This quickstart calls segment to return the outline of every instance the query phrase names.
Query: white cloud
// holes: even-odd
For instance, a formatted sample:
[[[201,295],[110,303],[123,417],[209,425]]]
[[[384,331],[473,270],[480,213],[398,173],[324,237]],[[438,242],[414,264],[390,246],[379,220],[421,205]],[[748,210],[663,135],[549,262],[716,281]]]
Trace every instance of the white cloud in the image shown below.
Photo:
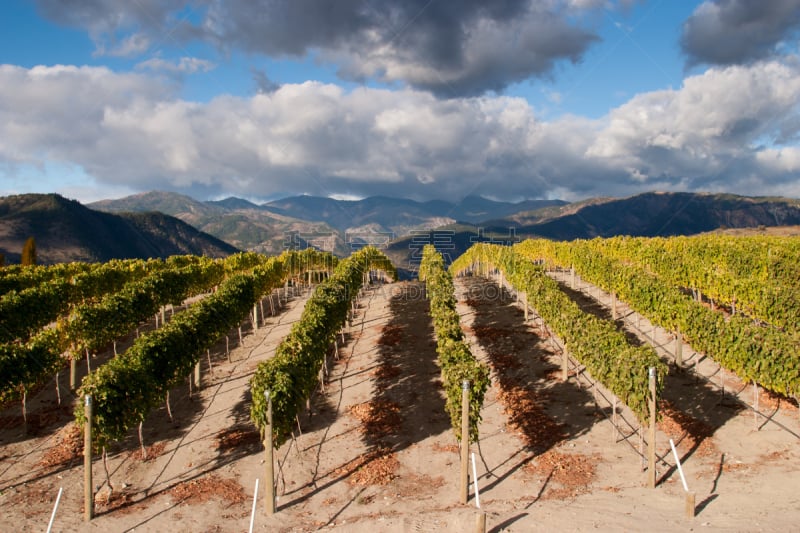
[[[795,136],[797,132],[800,95],[800,69],[794,65],[776,62],[762,62],[747,67],[739,66],[711,69],[700,75],[687,78],[681,89],[658,91],[638,95],[609,114],[608,123],[586,152],[586,156],[606,159],[636,169],[638,173],[656,177],[663,174],[700,180],[700,186],[712,179],[724,179],[737,173],[737,166],[748,164],[761,149],[757,146],[761,141]]]
[[[174,189],[205,196],[229,195],[267,197],[288,191],[364,196],[382,194],[420,198],[452,198],[482,193],[498,197],[565,197],[569,199],[600,195],[625,195],[651,189],[725,190],[745,194],[792,194],[799,189],[800,152],[795,141],[799,130],[800,70],[790,63],[770,62],[712,70],[686,79],[681,89],[640,94],[598,120],[568,115],[553,121],[541,121],[524,99],[505,97],[440,100],[424,91],[360,88],[349,92],[335,85],[312,82],[291,84],[247,98],[220,96],[207,103],[186,102],[177,97],[178,88],[161,78],[145,74],[119,74],[103,68],[0,66],[0,169],[28,165],[75,165],[102,186],[138,189]]]

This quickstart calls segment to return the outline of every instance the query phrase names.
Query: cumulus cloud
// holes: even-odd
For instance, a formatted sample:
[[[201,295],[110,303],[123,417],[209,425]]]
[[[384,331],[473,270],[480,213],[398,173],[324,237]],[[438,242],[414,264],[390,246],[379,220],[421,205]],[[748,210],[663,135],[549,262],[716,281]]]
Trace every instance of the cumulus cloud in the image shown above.
[[[767,58],[774,54],[777,46],[783,41],[797,37],[800,26],[800,0],[707,0],[700,5],[684,23],[681,44],[691,63],[704,63],[725,65],[750,62]]]
[[[619,5],[626,6],[630,1],[560,0],[464,0],[457,2],[422,0],[345,0],[324,3],[317,0],[110,0],[78,0],[67,3],[57,0],[37,0],[42,13],[56,21],[88,29],[101,53],[130,54],[147,49],[150,42],[202,40],[225,50],[236,49],[275,57],[315,55],[340,67],[340,76],[352,80],[371,79],[403,83],[447,97],[480,95],[488,91],[501,91],[510,84],[535,76],[548,76],[559,61],[579,61],[590,45],[598,38],[587,15]]]
[[[613,162],[618,167],[629,168],[631,173],[656,178],[660,175],[683,177],[691,188],[718,187],[731,177],[750,171],[758,172],[758,152],[766,153],[761,143],[779,145],[783,139],[795,137],[798,132],[798,103],[800,99],[800,71],[797,66],[776,62],[763,62],[748,67],[738,66],[711,69],[703,74],[685,79],[682,89],[659,91],[638,95],[609,114],[607,125],[587,150],[586,155]],[[767,169],[766,176],[775,174]]]
[[[119,74],[103,68],[0,66],[0,165],[38,165],[45,161],[80,166],[101,185],[124,185],[141,190],[170,188],[193,194],[226,194],[267,197],[286,192],[318,194],[393,195],[421,199],[462,197],[468,194],[503,195],[507,198],[560,196],[569,199],[600,195],[623,195],[655,189],[725,190],[745,194],[790,194],[800,192],[797,176],[800,156],[792,141],[799,134],[800,68],[777,61],[715,69],[686,79],[681,89],[640,94],[599,120],[570,116],[542,122],[524,99],[508,97],[484,97],[442,100],[425,91],[364,88],[347,91],[335,85],[313,82],[290,84],[246,98],[222,95],[205,104],[180,100],[179,89],[161,77],[144,74]]]

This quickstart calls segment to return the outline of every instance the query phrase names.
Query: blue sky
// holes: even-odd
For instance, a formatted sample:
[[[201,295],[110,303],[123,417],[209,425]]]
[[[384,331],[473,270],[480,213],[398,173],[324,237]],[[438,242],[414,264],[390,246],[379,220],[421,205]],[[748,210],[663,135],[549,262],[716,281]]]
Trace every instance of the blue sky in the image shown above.
[[[259,200],[304,193],[340,197],[386,194],[421,199],[452,199],[475,193],[501,199],[624,196],[650,190],[683,190],[800,196],[800,131],[799,0],[747,1],[502,0],[497,2],[426,0],[350,0],[334,3],[311,0],[115,0],[97,1],[6,0],[0,20],[0,195],[54,191],[86,202],[156,189],[177,191],[202,199],[236,196]]]

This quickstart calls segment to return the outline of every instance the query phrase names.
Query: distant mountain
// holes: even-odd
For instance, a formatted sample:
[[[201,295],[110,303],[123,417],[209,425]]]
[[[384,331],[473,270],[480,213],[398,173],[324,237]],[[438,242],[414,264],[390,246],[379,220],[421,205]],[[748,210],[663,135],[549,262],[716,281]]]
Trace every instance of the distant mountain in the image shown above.
[[[155,211],[174,216],[181,214],[186,216],[201,217],[213,216],[225,208],[195,200],[188,196],[176,193],[156,191],[151,191],[125,197],[120,199],[108,200],[102,200],[86,205],[93,209],[109,212],[146,212]]]
[[[498,232],[513,226],[519,234],[533,235],[560,240],[569,240],[580,238],[608,237],[617,235],[654,236],[690,235],[725,228],[754,228],[760,226],[779,226],[800,224],[800,201],[792,199],[771,197],[747,197],[727,194],[651,192],[620,199],[594,199],[576,204],[530,212],[486,223],[486,227]]]
[[[526,201],[518,204],[493,201],[478,197],[468,197],[457,204],[443,201],[417,202],[412,200],[377,196],[355,201],[340,200],[310,196],[298,196],[270,202],[260,206],[246,200],[233,197],[217,201],[199,202],[187,196],[175,193],[154,191],[114,200],[106,200],[89,204],[92,208],[110,212],[131,211],[159,211],[176,217],[239,248],[268,253],[277,253],[288,247],[303,247],[309,244],[346,256],[354,249],[368,243],[379,245],[399,237],[453,223],[459,220],[475,222],[491,218],[497,218],[539,207],[565,205],[560,200]]]
[[[531,212],[518,213],[507,218],[481,222],[480,226],[463,224],[441,227],[429,232],[395,240],[385,250],[401,271],[401,275],[412,276],[418,267],[421,248],[426,243],[435,244],[440,251],[454,259],[476,242],[510,243],[533,237],[567,240],[624,235],[653,237],[658,236],[688,235],[735,228],[763,228],[800,225],[800,201],[786,198],[746,197],[727,194],[680,193],[663,193],[653,192],[625,198],[608,198],[592,199],[566,205],[545,207]]]
[[[262,207],[247,200],[235,197],[229,197],[222,200],[212,201],[207,201],[204,203],[214,206],[220,207],[227,210],[246,209],[261,209]]]
[[[110,214],[90,209],[75,201],[66,199],[56,194],[27,194],[0,198],[0,250],[11,263],[19,261],[22,246],[28,237],[35,237],[39,262],[43,264],[76,261],[105,261],[115,258],[146,258],[185,254],[223,257],[236,252],[236,248],[173,217],[154,212]]]
[[[335,230],[323,222],[302,220],[281,214],[239,198],[229,198],[219,201],[200,202],[188,196],[169,192],[152,191],[115,200],[105,200],[89,204],[92,208],[109,212],[132,211],[160,211],[178,218],[187,223],[238,248],[270,254],[278,253],[289,247],[305,247],[310,240],[318,247],[343,254],[347,253],[343,241]]]
[[[405,235],[414,230],[431,228],[454,222],[446,213],[435,213],[427,210],[424,205],[411,200],[376,196],[356,201],[339,200],[309,196],[297,196],[267,203],[263,206],[274,212],[301,219],[323,222],[344,233],[362,232],[368,227],[373,231],[388,234]]]
[[[520,212],[551,206],[561,206],[567,203],[559,200],[530,200],[518,203],[498,202],[475,196],[468,196],[458,203],[437,200],[426,202],[421,202],[405,199],[376,196],[355,201],[339,200],[310,196],[296,196],[263,204],[266,208],[285,215],[308,220],[323,221],[340,230],[345,231],[350,228],[376,224],[386,231],[402,236],[413,230],[425,229],[458,222],[479,223],[485,220],[501,218]]]
[[[457,204],[452,204],[450,212],[452,217],[459,221],[474,224],[482,224],[489,220],[507,217],[518,213],[538,210],[549,207],[557,208],[568,204],[561,200],[528,200],[516,203],[499,202],[476,196],[468,196]]]

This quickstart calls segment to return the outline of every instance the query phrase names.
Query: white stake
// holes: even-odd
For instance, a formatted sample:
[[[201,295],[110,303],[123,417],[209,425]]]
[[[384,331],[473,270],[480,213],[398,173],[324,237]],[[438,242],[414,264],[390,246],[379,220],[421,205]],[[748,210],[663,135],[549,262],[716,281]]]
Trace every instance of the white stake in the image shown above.
[[[672,439],[670,439],[670,443],[672,451],[676,461],[677,466],[681,479],[685,492],[689,492],[687,484],[682,468],[679,458]]]
[[[63,490],[63,487],[60,487],[54,507],[51,516],[46,533],[50,533],[54,522],[54,520]]]
[[[257,497],[258,493],[259,479],[257,478],[255,483],[255,487],[251,515],[249,529],[249,533],[253,532],[254,523],[254,519],[257,505]]]
[[[471,455],[473,478],[475,493],[475,497],[476,507],[480,509],[480,504],[478,484],[477,477],[476,467],[475,454],[473,451]]]

